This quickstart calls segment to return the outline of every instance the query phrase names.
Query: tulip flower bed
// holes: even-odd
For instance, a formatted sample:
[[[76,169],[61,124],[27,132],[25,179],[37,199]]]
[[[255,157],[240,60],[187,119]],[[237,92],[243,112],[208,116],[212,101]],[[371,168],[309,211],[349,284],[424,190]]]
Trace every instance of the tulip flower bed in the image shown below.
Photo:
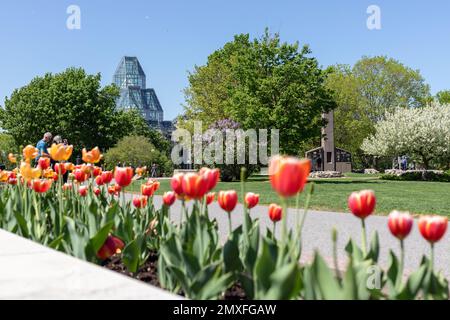
[[[306,185],[311,162],[290,157],[274,157],[270,164],[270,184],[279,197],[279,201],[268,206],[268,214],[273,223],[273,229],[261,231],[258,220],[250,218],[250,211],[259,201],[259,195],[246,191],[246,184],[242,182],[240,191],[244,206],[244,223],[233,231],[231,224],[238,197],[236,190],[213,192],[219,179],[219,170],[204,168],[197,173],[178,174],[171,178],[171,190],[164,194],[162,208],[154,208],[153,196],[160,182],[150,180],[141,185],[141,193],[130,201],[125,201],[125,192],[131,183],[134,172],[131,168],[117,168],[112,172],[103,172],[95,165],[102,158],[97,149],[82,152],[85,164],[78,166],[65,162],[70,158],[72,149],[63,145],[53,145],[49,153],[58,164],[51,169],[47,160],[39,160],[37,168],[30,165],[32,159],[37,152],[30,145],[24,149],[22,161],[14,172],[3,171],[0,176],[6,184],[0,193],[0,227],[60,251],[129,275],[192,299],[415,299],[448,299],[448,281],[433,268],[433,248],[446,232],[447,218],[428,216],[420,217],[418,227],[424,239],[430,243],[430,256],[423,257],[420,268],[407,276],[403,272],[403,254],[407,237],[413,226],[413,220],[408,213],[392,212],[388,225],[393,235],[399,239],[400,258],[390,251],[390,265],[385,271],[378,267],[379,245],[377,233],[368,242],[365,227],[365,219],[375,210],[376,198],[372,191],[353,192],[348,199],[349,210],[361,221],[362,241],[361,246],[350,240],[346,248],[348,264],[346,269],[330,268],[318,253],[309,264],[300,264],[302,229],[314,188],[313,184]],[[217,222],[209,218],[208,205],[216,198],[229,220],[229,233],[224,244],[219,241]],[[299,209],[301,192],[306,195],[303,202],[304,214],[297,214],[296,224],[288,228],[285,212],[289,204]],[[180,201],[182,209],[179,221],[173,221],[168,217],[174,201]],[[372,267],[380,270],[380,286],[369,286]],[[337,266],[336,232],[333,236],[334,262]],[[62,183],[62,173],[70,171],[70,182]],[[274,237],[274,230],[280,228],[280,237]],[[187,201],[193,202],[188,210]]]

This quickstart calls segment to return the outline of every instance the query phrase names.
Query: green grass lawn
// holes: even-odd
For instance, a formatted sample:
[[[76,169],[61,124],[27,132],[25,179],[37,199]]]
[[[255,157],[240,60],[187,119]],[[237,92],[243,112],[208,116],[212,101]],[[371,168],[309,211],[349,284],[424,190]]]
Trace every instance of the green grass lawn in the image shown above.
[[[350,174],[343,178],[333,179],[311,179],[309,183],[314,182],[315,187],[311,202],[311,208],[320,210],[344,212],[348,211],[347,206],[347,198],[352,191],[356,191],[364,189],[371,189],[375,191],[378,200],[376,212],[379,214],[386,214],[395,209],[407,211],[416,214],[422,214],[429,213],[444,215],[450,215],[450,183],[432,182],[390,181],[385,180],[381,180],[376,176],[357,174]],[[246,183],[246,190],[260,194],[260,204],[268,204],[272,202],[279,202],[278,196],[272,189],[267,177],[252,177]],[[214,191],[236,189],[240,195],[240,182],[220,182]],[[170,190],[169,180],[161,180],[161,189],[156,193],[160,195],[165,191]],[[139,187],[142,182],[136,181],[130,189],[130,191],[139,191]],[[304,202],[304,194],[300,197]]]

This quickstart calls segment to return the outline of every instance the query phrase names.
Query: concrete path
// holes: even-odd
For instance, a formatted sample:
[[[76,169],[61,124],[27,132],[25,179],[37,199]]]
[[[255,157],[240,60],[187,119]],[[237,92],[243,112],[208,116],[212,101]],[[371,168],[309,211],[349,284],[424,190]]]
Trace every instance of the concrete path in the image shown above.
[[[339,266],[345,269],[346,261],[346,256],[344,248],[351,236],[360,245],[361,233],[361,221],[349,213],[341,213],[318,211],[309,211],[305,221],[303,232],[303,247],[301,260],[305,262],[310,261],[315,250],[319,251],[330,264],[332,260],[332,247],[331,232],[334,226],[338,231],[338,244]],[[387,226],[387,216],[370,216],[366,221],[368,241],[374,231],[378,231],[380,239],[380,255],[379,262],[383,267],[387,267],[389,249],[394,250],[399,256],[399,241],[392,236]],[[421,237],[416,222],[411,233],[405,242],[406,253],[405,258],[405,272],[411,272],[417,268],[423,255],[430,253],[430,245]],[[450,230],[443,239],[435,245],[435,268],[442,270],[448,279],[450,276]],[[221,240],[225,242],[228,232],[228,222],[226,212],[221,209],[216,201],[209,206],[209,213],[211,218],[217,218]],[[251,216],[260,220],[261,228],[264,229],[268,227],[272,228],[272,224],[267,214],[268,206],[257,206],[251,210]],[[234,229],[242,223],[243,213],[242,206],[238,205],[232,215],[232,221]],[[171,217],[175,222],[179,221],[179,215],[181,207],[180,201],[176,201],[171,210]],[[288,223],[290,227],[295,226],[296,218],[295,209],[288,209]],[[157,209],[162,205],[162,197],[156,196],[154,201]],[[277,226],[278,232],[281,226]]]

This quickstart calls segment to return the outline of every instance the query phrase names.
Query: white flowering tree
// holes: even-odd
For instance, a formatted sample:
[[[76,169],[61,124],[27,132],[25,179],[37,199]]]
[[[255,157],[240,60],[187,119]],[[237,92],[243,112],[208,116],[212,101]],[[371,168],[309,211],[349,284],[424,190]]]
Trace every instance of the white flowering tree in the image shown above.
[[[405,154],[422,163],[425,169],[428,169],[432,163],[450,163],[450,105],[441,105],[435,101],[428,106],[406,109],[399,109],[391,114],[387,114],[385,120],[379,122],[375,125],[376,133],[363,141],[362,149],[365,153],[376,156],[396,156]]]

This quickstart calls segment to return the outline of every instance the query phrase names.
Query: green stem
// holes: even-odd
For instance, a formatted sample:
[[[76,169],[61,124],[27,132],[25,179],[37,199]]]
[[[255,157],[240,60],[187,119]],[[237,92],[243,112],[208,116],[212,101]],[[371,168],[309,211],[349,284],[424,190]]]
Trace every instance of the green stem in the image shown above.
[[[282,198],[281,203],[282,201],[282,233],[281,235],[282,243],[286,248],[287,244],[287,239],[288,235],[287,226],[287,200],[286,198]]]
[[[231,213],[230,211],[227,211],[228,215],[229,231],[229,236],[231,239],[232,228]]]
[[[339,268],[338,262],[337,243],[337,230],[335,229],[333,229],[332,242],[333,240],[333,259],[336,276],[340,282],[341,278],[342,280],[341,274]]]
[[[277,223],[273,222],[272,233],[272,239],[275,239],[276,228],[276,224]]]
[[[247,216],[249,212],[245,199],[245,191],[246,193],[245,186],[245,182],[246,168],[242,166],[240,174],[241,193],[241,197],[243,204],[243,228],[244,236],[243,241],[244,239],[244,245],[247,246],[249,242]]]
[[[404,270],[404,256],[405,258],[404,249],[404,241],[402,238],[400,241],[400,251],[401,249],[400,257],[399,276],[398,275],[396,286],[399,291],[402,282],[402,278]]]
[[[435,256],[434,251],[434,243],[431,243],[430,246],[431,246],[430,263],[430,269],[433,274],[434,271],[434,254]]]
[[[309,209],[311,197],[314,190],[314,183],[312,183],[308,193],[306,197],[304,210],[298,229],[299,239],[301,236],[302,230],[304,225],[307,214]]]
[[[365,219],[361,219],[362,225],[362,246],[363,256],[366,257],[367,251],[367,239],[366,232]]]

